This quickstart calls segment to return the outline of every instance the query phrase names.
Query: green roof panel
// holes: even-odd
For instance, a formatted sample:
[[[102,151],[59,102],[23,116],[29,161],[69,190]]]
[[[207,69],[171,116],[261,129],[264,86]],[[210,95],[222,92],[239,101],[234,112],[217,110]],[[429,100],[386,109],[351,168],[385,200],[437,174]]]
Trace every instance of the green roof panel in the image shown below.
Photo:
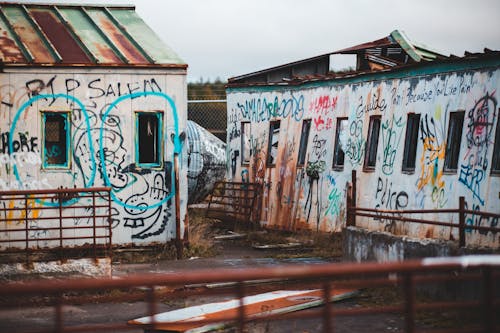
[[[143,20],[138,16],[134,10],[128,9],[127,10],[123,9],[110,8],[109,11],[116,20],[120,23],[134,43],[140,43],[140,48],[146,53],[144,54],[156,63],[185,64],[185,63],[170,47],[165,44]]]

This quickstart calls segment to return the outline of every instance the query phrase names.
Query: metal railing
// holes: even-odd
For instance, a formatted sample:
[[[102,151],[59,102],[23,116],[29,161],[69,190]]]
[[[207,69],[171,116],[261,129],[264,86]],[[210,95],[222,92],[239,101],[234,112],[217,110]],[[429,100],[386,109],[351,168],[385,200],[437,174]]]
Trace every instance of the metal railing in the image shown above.
[[[434,258],[396,263],[327,264],[255,268],[247,269],[193,270],[167,274],[132,275],[119,279],[104,278],[55,281],[36,281],[0,284],[0,313],[24,302],[28,305],[33,297],[42,298],[54,308],[52,319],[44,312],[43,322],[36,321],[36,327],[26,327],[21,329],[24,322],[18,321],[17,331],[44,332],[86,332],[143,329],[149,332],[162,327],[154,315],[159,312],[159,302],[172,303],[174,298],[184,299],[189,296],[208,295],[212,297],[231,294],[238,302],[232,315],[215,320],[200,314],[189,323],[207,324],[222,321],[237,327],[240,333],[248,330],[250,318],[244,304],[243,297],[266,289],[270,290],[311,287],[321,290],[323,307],[279,315],[263,305],[259,316],[251,319],[258,322],[275,323],[279,318],[285,325],[294,321],[314,318],[322,320],[320,332],[334,332],[339,317],[354,316],[360,321],[366,315],[402,314],[401,328],[407,333],[424,332],[494,332],[500,330],[498,313],[499,299],[500,256],[466,256],[451,258]],[[134,301],[134,307],[142,307],[144,315],[151,316],[149,324],[140,326],[127,324],[132,318],[122,316],[109,323],[99,323],[84,316],[79,323],[75,318],[75,305],[68,314],[63,307],[69,304],[88,304],[85,311],[89,311],[88,303],[98,303],[95,295],[107,295],[110,302],[120,302],[129,308]],[[331,292],[340,288],[375,288],[384,286],[401,291],[401,298],[382,305],[376,302],[361,306],[357,303],[345,306],[329,302]],[[479,317],[466,323],[456,323],[445,330],[422,326],[416,318],[421,312],[441,313],[445,311],[475,312]],[[431,286],[449,289],[453,283],[458,289],[469,286],[475,294],[458,298],[459,292],[449,299],[435,299],[421,296],[423,288]],[[217,283],[231,286],[224,288],[203,288],[207,283]],[[268,282],[256,287],[250,281]],[[0,329],[6,329],[5,324],[0,322]],[[68,325],[68,316],[73,320],[72,324]],[[366,327],[371,333],[373,328]]]
[[[0,192],[0,231],[2,235],[0,239],[0,254],[25,253],[27,263],[33,260],[32,255],[43,253],[56,254],[56,259],[65,259],[77,257],[111,257],[112,248],[111,207],[110,188],[106,187],[96,188],[67,188],[39,190],[5,191]],[[18,258],[13,257],[11,261],[18,261]]]
[[[347,184],[347,194],[346,203],[347,209],[346,226],[356,226],[356,216],[370,217],[376,219],[384,219],[388,220],[448,227],[458,229],[458,241],[460,247],[465,247],[466,243],[466,231],[470,231],[475,230],[483,232],[491,232],[496,233],[500,231],[500,227],[491,227],[476,225],[466,224],[466,214],[477,216],[500,219],[500,214],[466,209],[466,205],[464,197],[459,197],[458,208],[442,209],[425,209],[403,210],[396,210],[378,209],[359,207],[356,204],[357,191],[356,182],[356,171],[352,170],[351,182]],[[458,214],[458,224],[444,221],[439,221],[409,217],[406,215],[417,214],[444,214],[447,213]]]
[[[251,222],[258,223],[260,216],[260,198],[262,191],[262,184],[258,183],[229,182],[225,181],[220,181],[215,184],[210,196],[207,211],[207,217],[213,217],[226,219],[230,219],[243,222]]]

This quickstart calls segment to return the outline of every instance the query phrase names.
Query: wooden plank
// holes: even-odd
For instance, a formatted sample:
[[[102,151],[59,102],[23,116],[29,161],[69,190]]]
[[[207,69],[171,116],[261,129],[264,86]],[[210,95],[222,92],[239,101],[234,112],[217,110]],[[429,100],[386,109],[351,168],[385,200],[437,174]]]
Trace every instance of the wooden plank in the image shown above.
[[[240,303],[240,299],[232,299],[227,301],[204,304],[162,313],[154,315],[154,330],[159,331],[163,331],[185,333],[201,333],[223,328],[232,324],[222,319],[232,317],[236,320]],[[305,309],[323,304],[323,290],[319,289],[312,290],[281,290],[243,297],[244,311],[247,319],[251,319],[273,314],[281,314]],[[336,289],[331,291],[330,301],[337,301],[354,296],[358,290],[348,289]],[[128,324],[142,327],[151,330],[152,317],[148,316],[128,321]],[[221,318],[220,322],[202,323],[196,322],[202,320],[216,320]]]

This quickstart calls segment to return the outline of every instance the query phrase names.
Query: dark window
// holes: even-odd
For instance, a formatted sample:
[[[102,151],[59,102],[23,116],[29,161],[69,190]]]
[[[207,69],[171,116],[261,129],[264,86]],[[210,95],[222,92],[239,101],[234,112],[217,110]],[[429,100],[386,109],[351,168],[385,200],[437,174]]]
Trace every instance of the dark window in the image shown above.
[[[43,112],[43,134],[44,138],[43,145],[43,164],[44,168],[69,168],[69,151],[70,129],[68,118],[68,113],[58,112]]]
[[[497,121],[495,138],[494,145],[492,161],[491,173],[496,175],[500,175],[500,117],[498,117]],[[500,114],[500,108],[499,110],[499,116]]]
[[[143,167],[157,167],[161,166],[162,148],[161,150],[162,134],[162,113],[156,112],[137,112],[137,121],[136,126],[137,130],[136,137],[137,142],[136,145],[136,159],[139,165]]]
[[[367,143],[364,164],[364,169],[369,171],[374,170],[376,164],[377,150],[378,143],[379,139],[381,119],[381,116],[371,116],[370,119]]]
[[[241,161],[242,164],[249,164],[250,162],[251,150],[251,127],[250,122],[242,122],[241,125],[241,150],[242,154]]]
[[[460,151],[464,118],[464,111],[459,111],[455,112],[451,112],[450,117],[445,151],[444,168],[444,172],[456,172],[457,170],[458,162]]]
[[[418,135],[420,120],[420,114],[411,113],[406,116],[408,117],[407,121],[406,132],[403,157],[402,170],[408,172],[413,172],[415,169],[416,155],[418,139]]]
[[[278,148],[280,128],[280,121],[272,121],[271,123],[270,121],[269,134],[269,138],[267,156],[267,165],[272,166],[276,164],[276,161],[278,152]]]
[[[298,166],[302,166],[305,164],[305,160],[307,151],[307,147],[309,135],[311,125],[311,121],[312,120],[308,119],[303,121],[302,128],[300,143],[298,157],[297,164]]]
[[[346,132],[348,124],[348,118],[338,118],[337,120],[335,138],[334,152],[333,161],[332,165],[334,169],[342,170],[344,166],[345,154],[341,146],[341,142],[340,138],[343,137]]]

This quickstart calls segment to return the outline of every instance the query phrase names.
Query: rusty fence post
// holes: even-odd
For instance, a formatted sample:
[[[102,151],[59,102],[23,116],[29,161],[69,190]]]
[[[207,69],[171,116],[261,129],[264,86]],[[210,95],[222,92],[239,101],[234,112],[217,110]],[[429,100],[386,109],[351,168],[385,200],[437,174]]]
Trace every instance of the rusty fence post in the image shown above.
[[[62,207],[62,203],[63,199],[62,196],[62,192],[58,192],[58,196],[57,194],[59,205],[59,237],[60,255],[62,258],[63,250],[63,225],[62,218],[63,220]]]
[[[94,260],[97,261],[97,243],[96,239],[97,235],[96,226],[97,228],[96,221],[96,201],[95,190],[93,190],[92,193],[93,216],[93,248]],[[81,195],[80,193],[77,195]]]
[[[415,283],[413,277],[411,273],[407,273],[404,277],[404,282],[403,287],[404,285],[405,303],[405,333],[413,333],[415,330],[415,312],[416,308],[415,301],[416,303],[415,290]]]
[[[329,283],[325,282],[323,285],[323,295],[324,299],[323,318],[323,332],[328,333],[334,332],[333,331],[332,320],[331,315],[332,317],[332,305],[330,301],[331,301],[331,287]]]
[[[244,306],[245,288],[244,284],[241,281],[237,283],[237,296],[239,299],[239,304],[238,311],[237,315],[238,329],[240,333],[244,333],[245,331],[245,310]]]
[[[465,200],[463,196],[460,196],[459,199],[459,247],[465,247]]]
[[[357,177],[356,170],[352,170],[351,175],[351,180],[352,188],[351,193],[352,195],[351,200],[352,214],[351,218],[352,218],[351,224],[352,222],[352,226],[356,226],[356,213],[357,201],[356,196],[357,198],[357,192],[356,179]]]
[[[29,225],[28,216],[28,211],[27,206],[28,204],[27,195],[24,196],[25,200],[25,245],[26,249],[25,250],[26,260],[26,264],[29,264],[30,260],[29,251],[29,228],[28,223]]]
[[[108,211],[107,217],[108,223],[109,244],[109,255],[111,263],[112,263],[113,257],[112,235],[112,216],[111,209],[112,211],[111,202],[111,188],[108,188],[107,191]]]

